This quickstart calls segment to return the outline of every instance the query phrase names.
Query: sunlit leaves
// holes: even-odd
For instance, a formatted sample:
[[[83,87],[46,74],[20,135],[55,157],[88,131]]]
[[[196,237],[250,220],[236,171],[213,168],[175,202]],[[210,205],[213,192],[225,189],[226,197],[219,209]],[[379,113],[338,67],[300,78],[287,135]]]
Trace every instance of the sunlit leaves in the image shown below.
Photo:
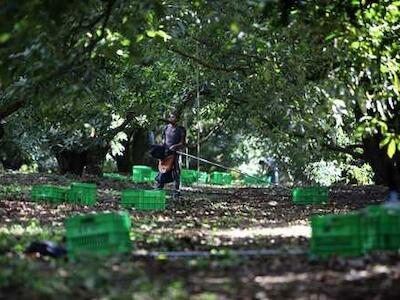
[[[147,30],[146,33],[148,37],[152,38],[159,37],[163,39],[164,41],[165,42],[172,38],[171,37],[171,36],[166,33],[165,31],[161,30]]]
[[[11,34],[9,33],[0,33],[0,44],[6,43],[11,37]]]
[[[392,158],[394,154],[396,151],[396,141],[393,139],[391,139],[388,145],[387,153],[390,158]]]
[[[230,29],[234,34],[238,34],[240,32],[240,28],[238,24],[235,22],[233,22],[232,24],[231,22]]]

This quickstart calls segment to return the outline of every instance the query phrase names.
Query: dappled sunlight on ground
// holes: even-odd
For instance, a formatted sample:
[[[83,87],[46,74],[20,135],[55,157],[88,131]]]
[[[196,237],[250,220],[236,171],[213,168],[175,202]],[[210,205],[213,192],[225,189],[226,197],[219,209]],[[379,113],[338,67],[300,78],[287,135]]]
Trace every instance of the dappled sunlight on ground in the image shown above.
[[[239,229],[217,230],[212,232],[213,235],[216,236],[234,238],[244,238],[248,237],[250,238],[255,237],[270,236],[293,237],[301,237],[299,236],[310,238],[311,236],[311,227],[304,225],[295,225],[291,226],[284,227],[264,228],[257,228]]]
[[[46,239],[62,243],[64,233],[63,222],[67,217],[80,213],[120,210],[120,190],[127,188],[150,188],[126,183],[97,179],[99,201],[93,208],[67,204],[55,205],[30,202],[30,184],[48,183],[66,186],[76,179],[53,175],[13,174],[9,176],[0,176],[0,268],[12,284],[6,292],[13,296],[17,289],[23,297],[31,294],[32,285],[49,289],[76,297],[99,299],[105,294],[135,290],[139,298],[147,299],[150,290],[153,296],[149,299],[158,299],[163,294],[165,299],[335,299],[341,298],[376,299],[398,299],[400,274],[400,266],[398,256],[394,254],[380,254],[353,259],[333,258],[326,261],[314,261],[307,255],[311,231],[309,220],[312,215],[345,212],[381,201],[384,197],[385,190],[379,187],[336,187],[331,190],[331,203],[327,205],[311,206],[296,206],[291,203],[289,188],[269,187],[264,189],[244,188],[185,188],[182,199],[175,201],[169,198],[166,210],[154,212],[142,212],[127,208],[132,222],[131,237],[133,246],[130,258],[114,258],[82,265],[64,261],[52,261],[46,258],[30,258],[24,256],[23,250],[31,241]],[[181,253],[188,257],[160,255],[152,257],[148,253]],[[252,256],[234,254],[254,250]],[[381,292],[386,298],[375,298]],[[43,291],[36,287],[36,292],[42,295]],[[15,281],[20,277],[25,279],[21,281]]]

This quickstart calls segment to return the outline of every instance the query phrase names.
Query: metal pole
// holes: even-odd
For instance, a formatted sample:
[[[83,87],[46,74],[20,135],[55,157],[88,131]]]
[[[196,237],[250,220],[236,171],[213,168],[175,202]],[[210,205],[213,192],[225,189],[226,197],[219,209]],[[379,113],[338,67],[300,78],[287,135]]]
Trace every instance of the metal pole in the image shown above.
[[[197,157],[193,155],[186,153],[178,151],[175,151],[179,154],[184,155],[191,158],[197,160],[199,163],[200,161],[202,162],[219,167],[226,170],[241,174],[245,176],[246,176],[257,179],[259,181],[265,182],[266,183],[270,183],[265,180],[261,178],[251,175],[245,173],[233,168],[227,167],[217,163],[212,162],[200,157]]]
[[[197,109],[196,113],[197,121],[197,155],[199,158],[200,154],[200,117],[199,119],[200,113],[200,101],[199,82],[199,66],[197,66],[196,73],[196,79],[197,89],[196,93],[197,99]],[[201,161],[197,160],[197,171],[200,171],[200,162]],[[196,54],[198,58],[198,46],[196,43]]]
[[[185,163],[186,169],[189,169],[189,160],[186,156],[185,158]],[[185,113],[184,123],[184,127],[187,128],[187,122],[188,124],[187,119],[187,114]],[[186,152],[187,154],[188,150],[186,147]]]

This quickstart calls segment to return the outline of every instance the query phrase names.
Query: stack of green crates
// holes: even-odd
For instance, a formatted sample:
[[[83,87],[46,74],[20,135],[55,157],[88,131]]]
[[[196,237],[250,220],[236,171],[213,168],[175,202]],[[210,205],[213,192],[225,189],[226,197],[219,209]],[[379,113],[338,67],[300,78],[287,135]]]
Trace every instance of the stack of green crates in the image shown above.
[[[103,173],[103,177],[118,181],[127,181],[128,179],[128,177],[117,173]]]
[[[154,180],[154,178],[152,178],[153,171],[150,167],[141,165],[134,165],[132,169],[132,181],[135,183],[143,183],[150,182]]]
[[[326,187],[300,187],[302,188],[297,188],[293,189],[292,194],[292,200],[294,204],[326,204],[328,201],[328,188]]]
[[[221,172],[212,172],[210,175],[210,182],[211,184],[220,185],[230,185],[232,182],[232,177],[229,173]]]
[[[362,223],[363,237],[364,241],[363,246],[365,252],[376,250],[396,250],[400,249],[400,211],[397,209],[392,209],[382,206],[374,205],[368,207],[362,211]]]
[[[138,210],[158,210],[165,209],[166,203],[165,191],[155,190],[123,190],[121,197],[121,205],[125,207],[133,207]]]
[[[65,221],[66,235],[66,242],[68,254],[73,259],[89,255],[101,255],[101,256],[127,252],[131,251],[131,243],[129,233],[131,224],[130,223],[129,215],[126,213],[98,213],[96,214],[90,214],[74,216]]]
[[[207,172],[198,171],[196,172],[197,178],[197,182],[205,184],[208,183],[209,179],[209,176]]]
[[[181,172],[180,177],[180,181],[181,179],[182,184],[188,185],[192,184],[197,181],[197,176],[198,178],[197,171],[193,170],[186,169],[182,169]]]
[[[96,202],[97,188],[95,184],[85,183],[72,183],[71,186],[70,190],[68,191],[67,196],[68,202],[76,204],[89,205],[94,205]]]
[[[333,255],[344,256],[356,256],[362,254],[363,250],[363,240],[361,232],[361,213],[348,213],[350,214],[335,215],[315,216],[311,218],[312,235],[310,249],[312,254],[321,257],[325,257]]]
[[[33,201],[46,201],[52,203],[58,204],[64,202],[66,199],[68,188],[49,185],[35,185],[37,186],[33,186],[31,192],[31,196]]]

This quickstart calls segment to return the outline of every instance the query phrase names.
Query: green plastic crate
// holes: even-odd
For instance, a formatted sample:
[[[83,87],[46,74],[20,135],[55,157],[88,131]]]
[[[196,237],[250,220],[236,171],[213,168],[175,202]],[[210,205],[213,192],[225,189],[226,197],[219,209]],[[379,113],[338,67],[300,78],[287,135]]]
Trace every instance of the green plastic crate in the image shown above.
[[[195,174],[197,174],[197,182],[205,184],[208,183],[209,179],[209,176],[207,172],[203,172],[199,171]]]
[[[154,178],[152,178],[152,174],[153,170],[150,167],[141,165],[136,165],[132,167],[132,181],[135,183],[143,183],[150,182],[154,180]]]
[[[340,256],[354,256],[361,255],[363,251],[363,241],[361,231],[361,215],[358,213],[348,213],[350,214],[335,215],[315,216],[311,218],[312,235],[311,239],[310,250],[311,254],[322,257],[325,257],[333,255]]]
[[[155,181],[157,176],[158,176],[158,172],[156,171],[151,171],[150,180],[151,181]]]
[[[125,189],[127,190],[123,190],[121,194],[121,205],[125,207],[136,207],[136,205],[139,200],[139,199],[143,199],[144,195],[144,190],[137,190]]]
[[[181,171],[180,178],[181,183],[188,185],[192,184],[197,181],[197,176],[198,178],[197,171],[193,170],[186,169],[182,169]]]
[[[96,185],[95,184],[85,183],[72,183],[71,186],[70,190],[68,191],[67,196],[68,202],[76,204],[89,205],[93,205],[96,203],[97,189]]]
[[[292,192],[292,202],[295,204],[324,204],[328,203],[328,195],[329,191],[327,187],[301,187],[297,188],[294,188]]]
[[[103,173],[103,177],[118,181],[127,181],[129,178],[126,176],[116,173]]]
[[[269,176],[263,177],[259,177],[259,179],[253,177],[247,176],[245,176],[243,180],[243,182],[247,185],[266,185],[271,183],[271,177]]]
[[[165,209],[166,204],[165,191],[153,191],[147,190],[149,191],[144,191],[143,198],[138,201],[136,206],[135,208],[139,210],[158,210]]]
[[[121,205],[125,207],[133,207],[139,210],[158,210],[165,209],[166,204],[165,191],[155,190],[123,190],[121,200]]]
[[[73,258],[77,258],[81,256],[90,255],[101,255],[101,256],[119,253],[126,253],[130,251],[132,247],[129,235],[131,225],[128,213],[98,213],[96,214],[90,214],[73,216],[65,221],[66,235],[66,240],[68,255]]]
[[[35,201],[46,201],[52,203],[61,203],[65,201],[68,188],[49,185],[35,185],[37,186],[32,186],[31,195],[32,200]]]
[[[220,185],[230,185],[232,182],[232,177],[229,173],[221,172],[212,172],[210,175],[210,182],[211,184]]]
[[[400,250],[400,210],[392,209],[383,206],[375,205],[368,207],[362,211],[362,215],[363,245],[364,251],[367,252],[375,250]]]

